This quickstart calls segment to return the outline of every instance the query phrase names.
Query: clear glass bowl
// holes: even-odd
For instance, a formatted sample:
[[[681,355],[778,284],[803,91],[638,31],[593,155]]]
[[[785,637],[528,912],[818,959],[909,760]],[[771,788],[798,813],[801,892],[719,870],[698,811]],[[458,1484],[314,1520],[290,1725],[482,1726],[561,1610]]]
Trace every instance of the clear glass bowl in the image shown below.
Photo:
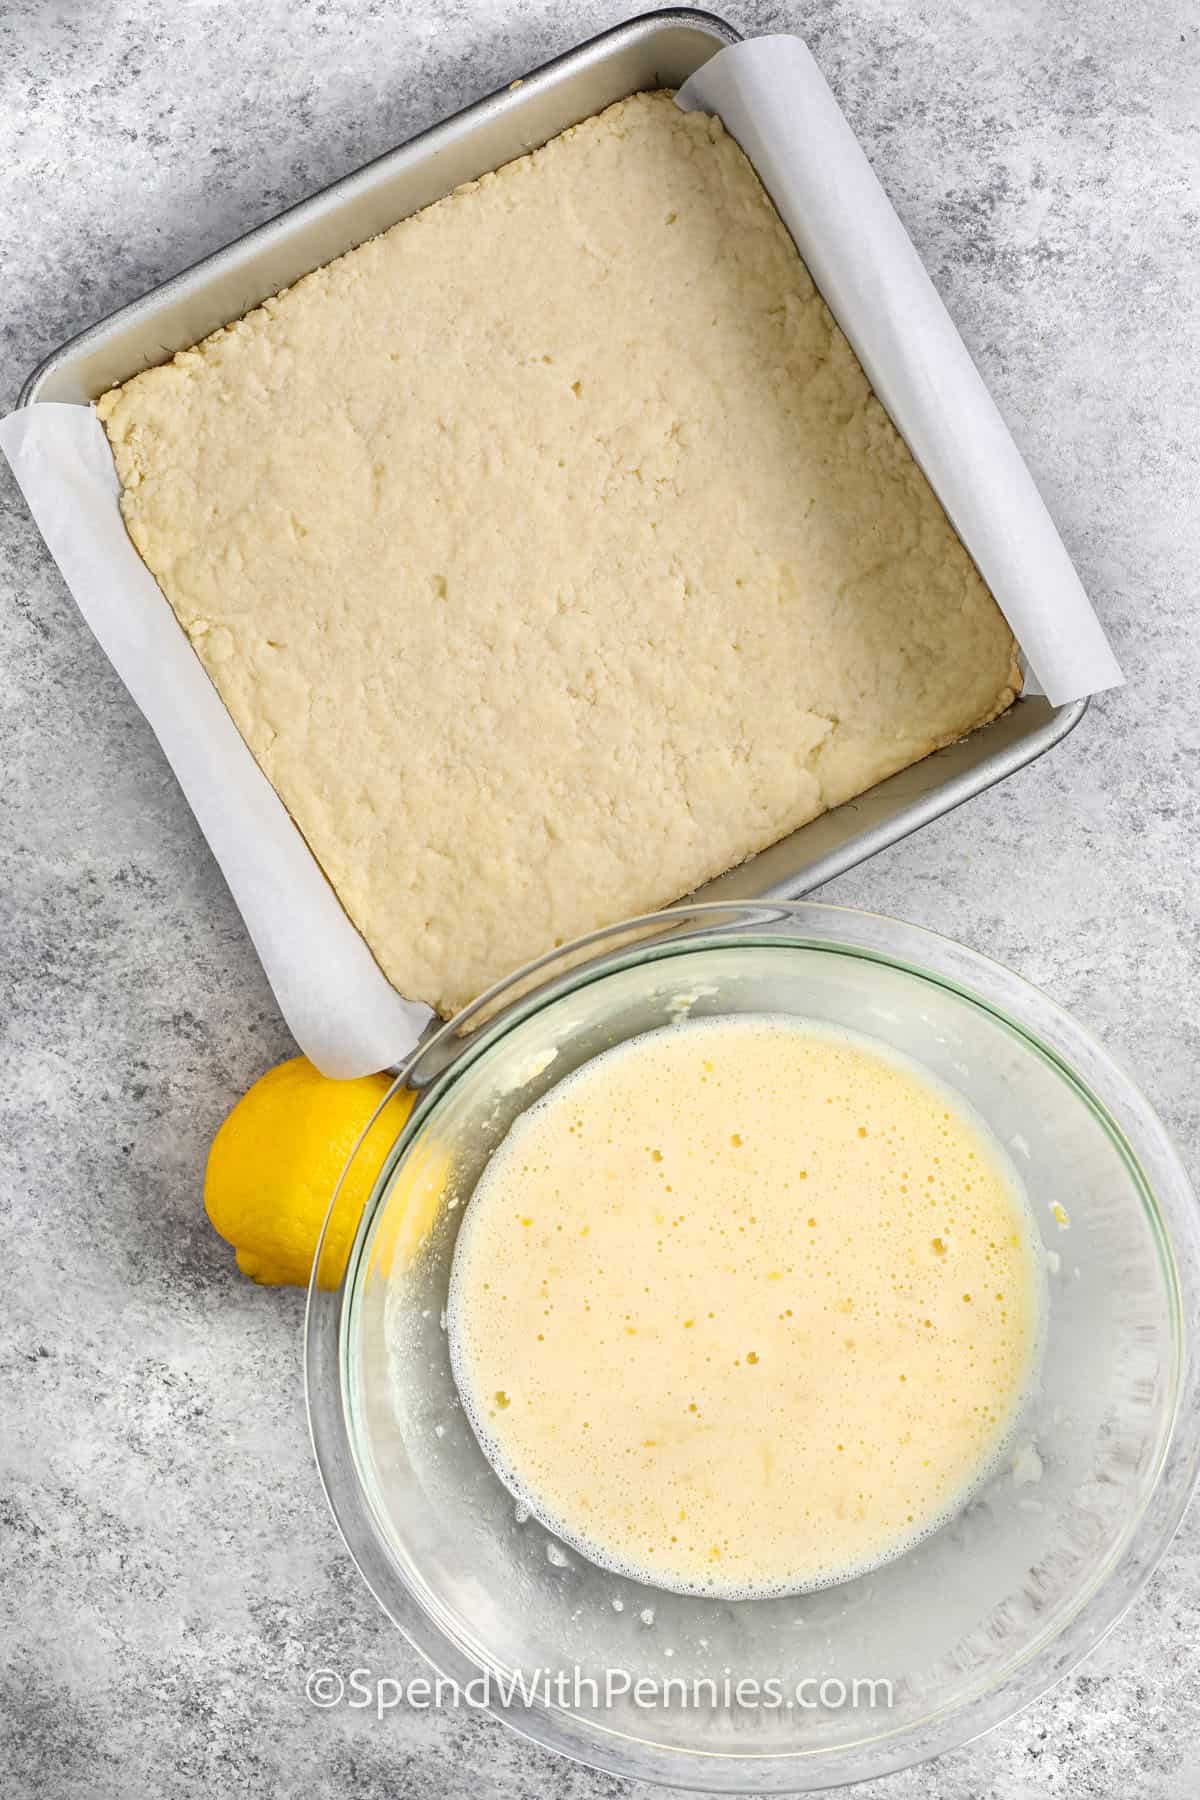
[[[342,1280],[310,1289],[305,1368],[314,1444],[329,1500],[352,1554],[384,1609],[438,1672],[465,1687],[481,1675],[565,1671],[565,1690],[506,1701],[494,1683],[489,1709],[541,1745],[624,1777],[735,1794],[808,1792],[893,1771],[966,1742],[1038,1695],[1095,1645],[1143,1583],[1180,1521],[1196,1476],[1200,1436],[1196,1350],[1186,1326],[1200,1302],[1200,1234],[1190,1184],[1155,1113],[1100,1045],[1038,990],[974,952],[904,923],[826,905],[766,903],[685,907],[599,933],[515,975],[420,1047],[396,1078],[422,1090],[372,1189]],[[865,1031],[916,1058],[966,1097],[1009,1149],[1023,1175],[1044,1246],[1049,1295],[1045,1359],[1012,1456],[955,1520],[893,1563],[836,1587],[792,1598],[730,1602],[661,1592],[594,1567],[521,1512],[482,1455],[456,1397],[442,1318],[453,1246],[475,1179],[516,1115],[561,1077],[607,1046],[674,1019],[769,1010]],[[610,1691],[642,1678],[642,1695]]]

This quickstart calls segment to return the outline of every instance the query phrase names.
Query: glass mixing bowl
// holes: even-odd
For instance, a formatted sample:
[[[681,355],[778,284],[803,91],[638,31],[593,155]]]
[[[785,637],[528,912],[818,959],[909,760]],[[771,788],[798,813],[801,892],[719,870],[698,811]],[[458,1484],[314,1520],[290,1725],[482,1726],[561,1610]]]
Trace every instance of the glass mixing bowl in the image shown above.
[[[396,1077],[420,1092],[375,1181],[342,1279],[310,1288],[305,1367],[314,1444],[329,1500],[352,1554],[383,1607],[434,1668],[537,1743],[618,1775],[716,1793],[808,1792],[896,1770],[960,1744],[1027,1704],[1085,1654],[1120,1615],[1171,1539],[1195,1482],[1200,1434],[1196,1349],[1188,1327],[1200,1297],[1200,1233],[1188,1180],[1153,1110],[1098,1043],[1039,991],[976,953],[906,924],[822,904],[689,906],[602,932],[517,974],[423,1044]],[[915,1058],[967,1099],[1005,1145],[1024,1178],[1047,1264],[1048,1312],[1042,1370],[1007,1459],[956,1518],[897,1560],[837,1586],[793,1597],[732,1601],[667,1593],[602,1570],[560,1545],[514,1501],[481,1453],[454,1391],[443,1313],[455,1238],[476,1178],[515,1117],[564,1075],[612,1044],[673,1021],[746,1012],[786,1014],[862,1031]]]

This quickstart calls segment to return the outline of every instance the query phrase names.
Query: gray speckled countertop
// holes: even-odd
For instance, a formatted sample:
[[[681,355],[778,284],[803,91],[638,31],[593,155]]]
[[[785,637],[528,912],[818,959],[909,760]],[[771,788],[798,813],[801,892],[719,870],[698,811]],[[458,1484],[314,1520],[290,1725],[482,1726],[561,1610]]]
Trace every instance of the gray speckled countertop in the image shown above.
[[[310,1456],[300,1384],[301,1296],[244,1283],[201,1212],[201,1176],[210,1137],[235,1097],[292,1047],[229,896],[146,726],[79,619],[6,472],[0,473],[2,841],[0,1160],[7,1272],[3,1312],[0,1786],[14,1800],[128,1800],[292,1793],[321,1797],[609,1796],[634,1790],[550,1759],[477,1714],[316,1710],[304,1700],[304,1671],[319,1664],[414,1673],[415,1661],[359,1582],[327,1514]],[[724,0],[743,30],[794,28],[807,36],[1012,424],[1124,662],[1129,687],[1099,700],[1075,736],[1039,765],[837,883],[829,894],[941,928],[1017,967],[1081,1016],[1137,1071],[1194,1165],[1200,1135],[1199,883],[1200,461],[1200,43],[1193,0],[810,0]],[[125,0],[8,0],[0,10],[0,199],[8,256],[0,310],[0,404],[11,404],[29,367],[65,337],[207,251],[449,111],[622,16],[620,0],[264,0],[142,7]],[[1200,1777],[1200,1517],[1192,1516],[1137,1607],[1078,1673],[1026,1714],[967,1750],[869,1790],[894,1800],[1083,1795],[1193,1800]]]

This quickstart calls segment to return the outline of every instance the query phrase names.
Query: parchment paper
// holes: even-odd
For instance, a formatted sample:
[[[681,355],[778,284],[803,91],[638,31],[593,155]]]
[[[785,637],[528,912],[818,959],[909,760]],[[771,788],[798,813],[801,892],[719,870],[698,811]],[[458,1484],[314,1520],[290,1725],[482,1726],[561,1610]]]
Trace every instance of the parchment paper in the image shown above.
[[[305,841],[242,739],[167,602],[127,536],[118,507],[119,483],[103,429],[89,408],[43,402],[0,420],[0,440],[40,529],[83,615],[154,731],[233,892],[289,1028],[305,1053],[325,1074],[345,1078],[383,1069],[407,1053],[433,1014],[396,994],[351,924]]]
[[[1006,616],[1037,681],[1055,705],[1121,682],[1121,673],[1034,483],[925,271],[804,44],[775,35],[724,49],[679,91],[681,106],[718,113],[754,164],[881,399],[920,462]],[[118,507],[119,485],[103,429],[87,407],[40,402],[0,421],[0,443],[79,609],[152,727],[231,887],[283,1014],[300,1047],[324,1073],[345,1078],[388,1067],[407,1054],[433,1015],[395,993],[344,912],[308,846],[248,750],[163,596],[125,533]]]
[[[1121,671],[1033,479],[919,258],[809,51],[797,37],[776,34],[723,49],[690,79],[676,96],[683,109],[717,113],[755,166],[823,296],[852,345],[872,385],[922,467],[1006,617],[1041,690],[1055,706],[1122,683]]]

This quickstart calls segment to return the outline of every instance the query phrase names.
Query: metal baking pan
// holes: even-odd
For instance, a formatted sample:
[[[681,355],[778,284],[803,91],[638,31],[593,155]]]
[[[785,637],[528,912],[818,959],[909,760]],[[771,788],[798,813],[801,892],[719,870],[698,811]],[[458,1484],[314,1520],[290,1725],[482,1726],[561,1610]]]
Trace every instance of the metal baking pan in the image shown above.
[[[566,128],[641,89],[681,86],[702,64],[741,34],[709,13],[665,10],[642,16],[608,31],[464,110],[235,241],[74,338],[47,358],[28,380],[20,401],[91,402],[108,388],[188,347],[302,276],[455,189],[540,145]],[[703,898],[789,898],[804,894],[1025,766],[1069,733],[1086,709],[1086,700],[1055,707],[1042,697],[1027,697],[991,725],[911,766],[859,797],[823,815],[698,891]]]

